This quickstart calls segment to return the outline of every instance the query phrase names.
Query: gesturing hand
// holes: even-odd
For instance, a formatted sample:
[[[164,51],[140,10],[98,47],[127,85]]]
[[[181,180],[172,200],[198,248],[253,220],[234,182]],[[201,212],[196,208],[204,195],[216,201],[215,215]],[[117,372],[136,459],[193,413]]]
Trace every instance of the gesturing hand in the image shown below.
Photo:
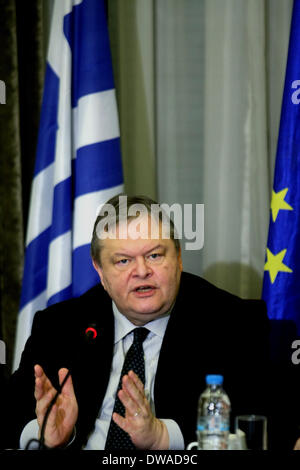
[[[125,418],[114,412],[112,418],[117,425],[130,435],[132,441],[137,448],[142,449],[161,450],[169,448],[169,438],[167,429],[164,423],[155,417],[152,412],[149,402],[145,396],[144,385],[132,370],[122,378],[122,389],[119,391],[118,396],[125,408]]]
[[[300,438],[298,438],[294,446],[293,450],[298,450],[299,452],[300,448]]]
[[[47,424],[45,429],[44,440],[46,446],[51,447],[57,447],[66,444],[69,440],[73,431],[78,415],[78,406],[73,387],[71,375],[69,376],[48,417]],[[36,413],[40,431],[42,426],[45,414],[50,403],[57,391],[53,386],[40,365],[35,365],[34,369],[35,375],[35,391],[34,395],[36,400]],[[62,368],[58,371],[59,383],[62,383],[68,371],[67,369]]]

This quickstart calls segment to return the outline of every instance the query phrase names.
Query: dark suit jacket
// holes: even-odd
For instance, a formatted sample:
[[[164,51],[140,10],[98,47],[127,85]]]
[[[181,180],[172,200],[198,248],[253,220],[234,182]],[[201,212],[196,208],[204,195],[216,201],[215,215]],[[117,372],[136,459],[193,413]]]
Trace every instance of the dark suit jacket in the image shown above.
[[[182,272],[180,288],[165,334],[160,353],[155,381],[154,399],[157,418],[173,418],[181,428],[186,444],[195,439],[198,397],[205,387],[205,374],[219,373],[224,375],[224,387],[231,400],[233,417],[240,413],[263,413],[267,415],[264,383],[266,375],[269,326],[264,302],[260,301],[246,301],[219,289],[197,276]],[[79,415],[76,427],[77,434],[73,447],[80,448],[86,443],[89,435],[93,430],[107,388],[112,360],[114,336],[114,320],[111,300],[100,284],[80,297],[54,305],[35,315],[31,335],[24,350],[19,368],[11,378],[8,396],[7,439],[6,447],[18,447],[19,437],[24,426],[35,417],[34,380],[33,366],[37,363],[41,365],[53,384],[57,386],[57,372],[60,367],[70,368],[79,408]],[[91,344],[86,343],[85,330],[90,324],[95,324],[99,335]]]

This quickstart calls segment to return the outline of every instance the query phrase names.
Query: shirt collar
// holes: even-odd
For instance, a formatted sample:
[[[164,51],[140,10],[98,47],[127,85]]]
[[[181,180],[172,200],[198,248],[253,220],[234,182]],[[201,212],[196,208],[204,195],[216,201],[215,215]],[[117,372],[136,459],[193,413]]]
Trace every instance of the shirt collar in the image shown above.
[[[115,334],[114,345],[121,340],[135,328],[136,328],[136,325],[129,321],[126,316],[121,313],[114,302],[112,302],[112,305],[115,322]],[[163,338],[170,316],[172,308],[169,312],[158,318],[144,325],[150,332]]]

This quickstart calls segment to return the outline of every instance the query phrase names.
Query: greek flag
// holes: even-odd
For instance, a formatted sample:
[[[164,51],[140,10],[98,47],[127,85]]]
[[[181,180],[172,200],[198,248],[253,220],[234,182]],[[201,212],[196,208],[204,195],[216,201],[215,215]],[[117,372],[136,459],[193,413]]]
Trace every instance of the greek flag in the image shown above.
[[[80,295],[99,282],[91,263],[89,251],[93,225],[100,205],[123,190],[123,180],[120,145],[120,136],[106,15],[104,0],[56,0],[54,6],[48,52],[35,167],[32,185],[26,245],[23,281],[17,329],[14,364],[14,370],[18,366],[22,350],[30,333],[35,312],[57,302]]]
[[[300,40],[300,0],[295,0],[293,10],[286,74],[282,105],[280,125],[277,149],[274,183],[272,194],[269,233],[267,247],[263,289],[263,299],[267,302],[269,318],[278,319],[294,320],[300,335],[300,186]]]

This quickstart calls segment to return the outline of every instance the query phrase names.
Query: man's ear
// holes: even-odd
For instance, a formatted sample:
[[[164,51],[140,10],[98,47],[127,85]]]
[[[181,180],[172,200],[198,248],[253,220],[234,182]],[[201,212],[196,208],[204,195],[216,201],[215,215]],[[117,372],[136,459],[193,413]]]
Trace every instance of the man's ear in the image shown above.
[[[179,245],[178,256],[178,261],[180,270],[182,273],[183,269],[182,259],[181,252],[181,248]]]
[[[99,276],[101,284],[102,284],[105,289],[105,287],[103,281],[103,271],[102,269],[97,262],[93,259],[92,258],[92,263],[94,268],[97,272]]]

